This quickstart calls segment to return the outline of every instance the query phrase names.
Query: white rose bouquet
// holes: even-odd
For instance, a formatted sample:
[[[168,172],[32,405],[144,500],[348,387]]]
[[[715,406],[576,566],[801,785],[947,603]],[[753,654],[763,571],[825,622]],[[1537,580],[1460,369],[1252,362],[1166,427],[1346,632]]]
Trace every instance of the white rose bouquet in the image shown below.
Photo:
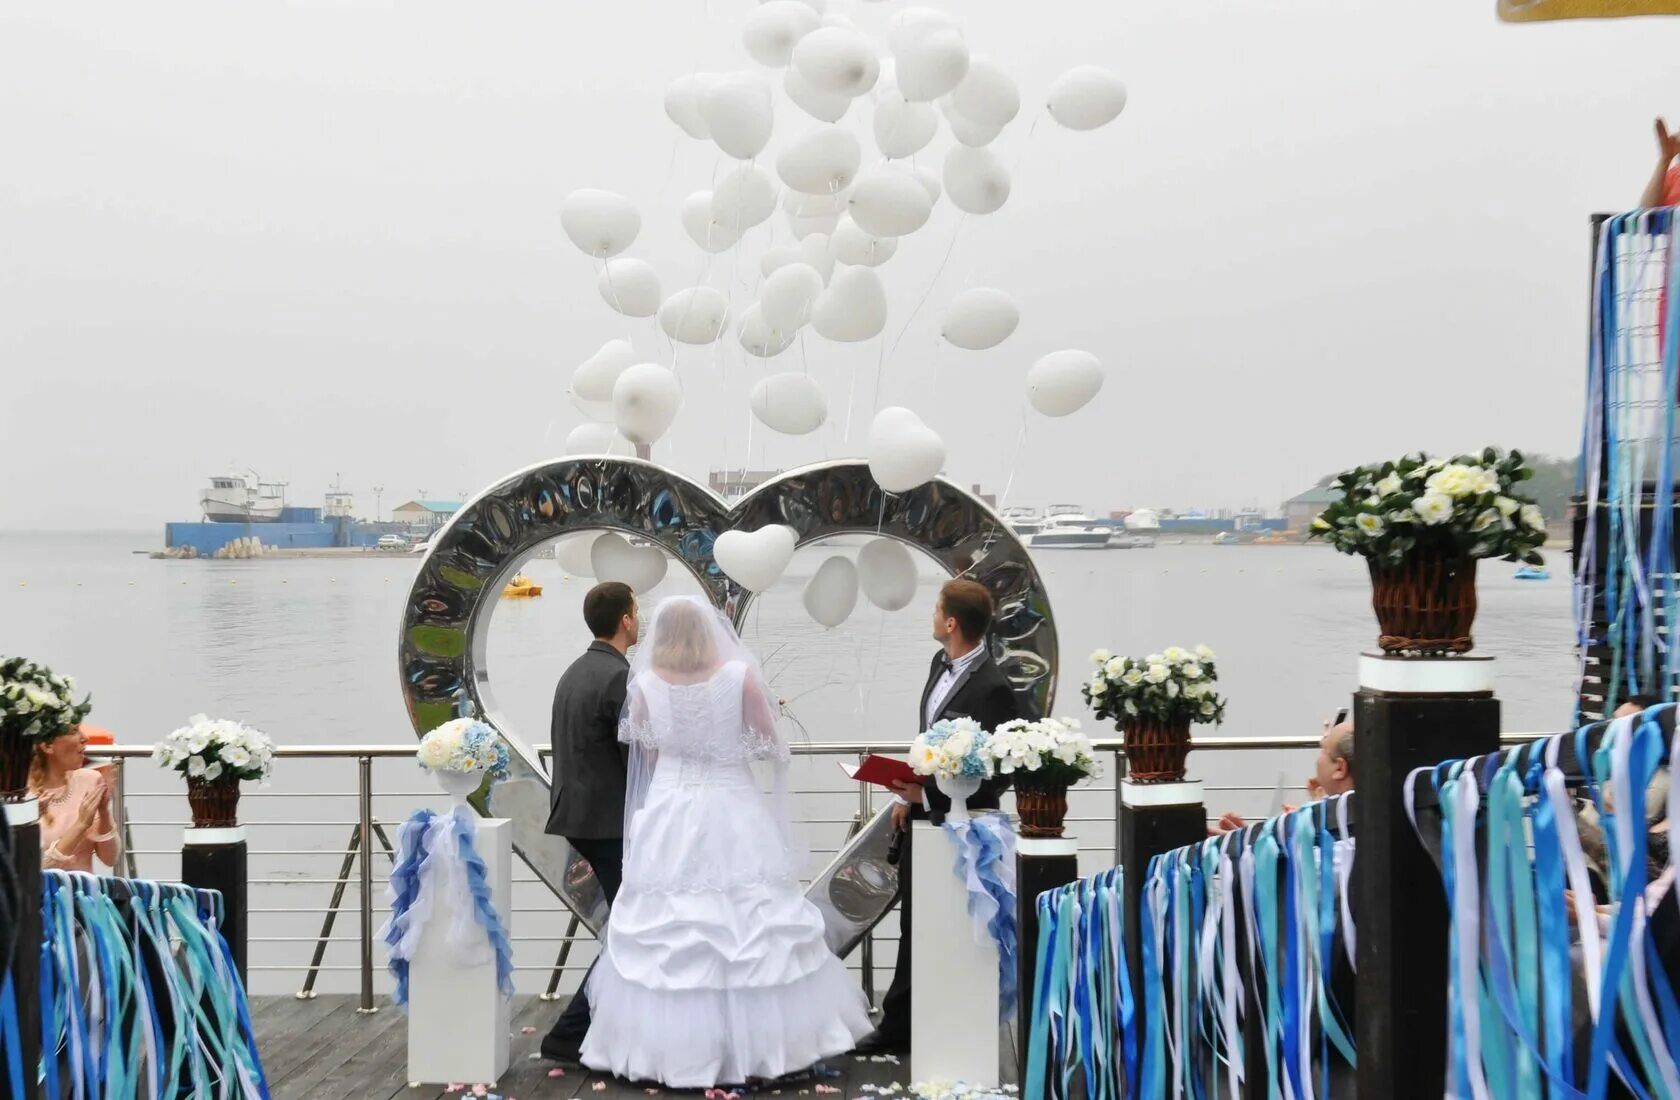
[[[469,775],[489,772],[493,782],[500,782],[508,778],[509,749],[492,727],[478,718],[458,718],[443,724],[430,731],[421,739],[418,750],[418,760],[421,767],[428,772],[449,772]]]
[[[1035,721],[1016,720],[1003,724],[989,736],[984,749],[999,774],[1013,775],[1016,789],[1065,788],[1087,778],[1100,778],[1101,764],[1095,757],[1092,742],[1081,730],[1077,720],[1046,718]]]
[[[154,746],[153,760],[161,766],[205,783],[235,783],[241,781],[266,780],[272,772],[274,747],[270,738],[260,731],[232,720],[214,719],[201,714],[190,717],[186,725],[172,732]]]
[[[1119,725],[1136,718],[1168,724],[1187,720],[1193,723],[1220,723],[1224,717],[1225,700],[1216,693],[1217,679],[1214,651],[1203,645],[1189,651],[1175,646],[1142,658],[1114,655],[1103,649],[1091,654],[1095,670],[1080,691],[1099,719],[1112,719]]]
[[[1442,459],[1419,453],[1377,466],[1355,468],[1336,477],[1334,485],[1343,495],[1314,520],[1311,533],[1345,554],[1358,554],[1387,565],[1396,565],[1417,553],[1434,553],[1449,557],[1498,558],[1538,565],[1543,561],[1537,550],[1546,540],[1545,520],[1533,499],[1522,494],[1517,487],[1534,474],[1520,453],[1487,448],[1479,454]]]
[[[979,723],[967,718],[941,720],[914,739],[909,751],[909,763],[917,774],[944,780],[960,778],[985,779],[992,775],[992,759],[986,752],[988,736]]]
[[[73,729],[83,721],[91,710],[91,697],[84,697],[80,703],[75,702],[76,683],[72,677],[55,674],[45,666],[24,658],[0,658],[0,735],[32,742],[52,739]]]

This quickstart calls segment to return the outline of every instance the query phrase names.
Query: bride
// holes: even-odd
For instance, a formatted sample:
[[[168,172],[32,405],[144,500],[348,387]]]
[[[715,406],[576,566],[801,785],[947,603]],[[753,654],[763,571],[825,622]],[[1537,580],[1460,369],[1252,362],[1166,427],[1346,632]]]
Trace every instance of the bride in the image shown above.
[[[775,729],[775,716],[758,664],[724,617],[699,597],[681,597],[659,604],[635,654],[619,733],[629,752],[623,881],[587,991],[593,1019],[580,1053],[586,1066],[632,1080],[656,1080],[670,1087],[710,1087],[778,1077],[850,1050],[871,1027],[862,991],[826,945],[821,913],[803,896],[786,800],[789,751]],[[775,779],[770,797],[762,793],[750,765],[765,763]]]

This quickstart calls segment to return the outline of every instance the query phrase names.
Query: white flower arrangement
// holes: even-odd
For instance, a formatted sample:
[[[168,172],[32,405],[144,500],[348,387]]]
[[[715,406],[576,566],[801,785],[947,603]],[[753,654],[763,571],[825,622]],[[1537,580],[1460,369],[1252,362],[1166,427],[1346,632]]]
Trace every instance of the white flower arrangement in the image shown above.
[[[1343,553],[1358,554],[1393,566],[1420,551],[1542,564],[1538,549],[1546,540],[1545,521],[1536,503],[1516,488],[1534,474],[1520,453],[1487,448],[1479,454],[1443,459],[1419,453],[1377,466],[1359,467],[1339,475],[1332,485],[1344,494],[1313,521],[1311,533]]]
[[[186,725],[172,732],[154,746],[152,759],[163,767],[207,783],[266,780],[272,772],[274,747],[270,738],[260,731],[232,720],[213,719],[200,714],[190,717]]]
[[[423,736],[417,749],[418,763],[427,772],[449,772],[461,774],[476,774],[488,771],[495,782],[506,780],[510,750],[492,727],[478,718],[458,718],[440,725]]]
[[[1072,719],[1045,718],[1036,721],[1016,720],[1004,724],[991,733],[984,751],[994,762],[995,769],[999,774],[1014,775],[1017,788],[1067,787],[1087,778],[1101,778],[1101,764],[1095,757],[1092,742],[1081,730],[1079,722]]]
[[[992,775],[992,758],[984,751],[989,737],[977,721],[967,718],[941,720],[915,738],[910,746],[909,764],[918,775],[931,776],[937,779],[970,778],[984,779]]]
[[[0,733],[30,741],[50,740],[73,729],[82,722],[91,710],[91,697],[85,697],[81,703],[74,702],[76,683],[72,677],[55,674],[48,668],[25,658],[0,658]]]
[[[1095,671],[1080,691],[1099,719],[1113,719],[1118,725],[1134,718],[1165,722],[1219,723],[1224,717],[1225,700],[1216,693],[1217,677],[1214,652],[1203,644],[1190,651],[1174,646],[1142,658],[1112,655],[1108,650],[1098,650],[1091,655]]]

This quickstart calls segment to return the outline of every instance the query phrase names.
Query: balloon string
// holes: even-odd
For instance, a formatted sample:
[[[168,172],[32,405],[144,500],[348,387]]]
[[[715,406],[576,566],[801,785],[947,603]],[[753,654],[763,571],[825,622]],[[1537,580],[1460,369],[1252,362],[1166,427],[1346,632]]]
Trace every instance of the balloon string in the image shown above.
[[[1003,490],[999,498],[997,509],[998,513],[1002,513],[1007,504],[1020,463],[1020,459],[1028,431],[1028,419],[1024,406],[1021,415],[1021,422],[1016,443],[1014,455],[1010,463],[1010,471]]]
[[[896,349],[933,292],[949,261],[952,253],[969,216],[965,213],[953,233],[951,241],[944,258],[929,285],[908,318],[893,344],[891,351],[896,355]]]

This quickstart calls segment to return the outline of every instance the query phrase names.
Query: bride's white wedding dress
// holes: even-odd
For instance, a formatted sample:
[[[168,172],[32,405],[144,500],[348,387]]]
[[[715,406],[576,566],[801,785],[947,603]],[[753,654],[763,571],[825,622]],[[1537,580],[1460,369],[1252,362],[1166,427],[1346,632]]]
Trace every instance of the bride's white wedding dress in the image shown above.
[[[872,1027],[859,985],[825,944],[821,914],[803,895],[788,821],[779,799],[763,795],[751,765],[762,760],[784,778],[787,757],[755,667],[731,659],[696,683],[673,683],[652,667],[634,674],[620,734],[632,755],[623,883],[611,910],[603,950],[588,987],[592,1022],[580,1053],[586,1066],[633,1080],[655,1080],[671,1087],[706,1087],[781,1076],[850,1050]]]

